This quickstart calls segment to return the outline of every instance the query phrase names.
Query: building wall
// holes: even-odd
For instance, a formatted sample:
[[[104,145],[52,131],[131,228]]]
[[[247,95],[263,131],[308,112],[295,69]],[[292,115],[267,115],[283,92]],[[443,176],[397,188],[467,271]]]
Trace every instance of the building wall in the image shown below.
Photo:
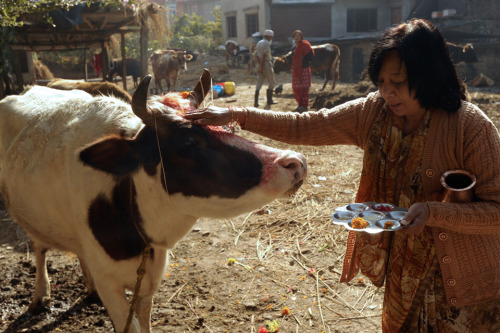
[[[258,31],[263,35],[264,30],[270,27],[270,26],[266,19],[268,16],[266,6],[264,0],[247,0],[243,1],[221,0],[222,17],[223,39],[225,40],[230,39],[235,41],[239,44],[248,47],[256,40],[248,35],[247,28],[246,15],[258,14]],[[237,36],[228,36],[227,18],[236,16],[236,30]]]

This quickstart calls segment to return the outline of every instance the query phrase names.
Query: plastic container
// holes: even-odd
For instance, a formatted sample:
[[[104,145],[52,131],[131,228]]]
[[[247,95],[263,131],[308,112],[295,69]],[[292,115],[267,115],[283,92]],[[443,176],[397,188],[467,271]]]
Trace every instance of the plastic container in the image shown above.
[[[234,94],[235,92],[235,82],[225,82],[224,89],[225,94],[229,95],[230,96]]]
[[[214,94],[214,98],[216,94],[217,96],[218,97],[222,97],[220,96],[224,95],[224,87],[223,87],[220,85],[214,85],[213,88]]]

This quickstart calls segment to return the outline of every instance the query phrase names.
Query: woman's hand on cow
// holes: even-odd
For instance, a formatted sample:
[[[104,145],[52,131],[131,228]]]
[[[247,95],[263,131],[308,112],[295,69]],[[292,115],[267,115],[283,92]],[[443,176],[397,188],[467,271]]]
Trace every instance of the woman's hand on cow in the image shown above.
[[[426,222],[430,216],[430,209],[427,203],[414,203],[409,209],[405,217],[401,221],[401,225],[404,227],[399,230],[406,234],[418,234],[422,232],[425,226]]]
[[[227,108],[225,108],[214,106],[210,106],[203,109],[199,109],[185,113],[183,118],[190,120],[199,125],[205,125],[220,126],[228,124],[232,119],[231,111]]]

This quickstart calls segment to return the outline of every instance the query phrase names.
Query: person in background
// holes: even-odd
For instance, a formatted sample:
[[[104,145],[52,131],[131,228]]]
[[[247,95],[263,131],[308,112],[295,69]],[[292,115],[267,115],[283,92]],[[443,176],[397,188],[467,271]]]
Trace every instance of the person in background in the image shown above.
[[[500,136],[492,121],[475,105],[470,102],[466,87],[458,76],[440,31],[427,20],[414,19],[385,31],[373,46],[368,65],[369,78],[379,88],[365,97],[347,102],[334,108],[305,113],[273,112],[250,108],[222,108],[213,106],[186,114],[186,118],[200,125],[222,125],[236,118],[244,129],[283,142],[300,145],[329,145],[348,144],[360,147],[365,152],[356,202],[378,202],[387,203],[409,209],[401,221],[402,229],[374,234],[351,230],[348,237],[341,282],[349,282],[361,271],[377,287],[385,286],[382,314],[382,332],[500,332],[500,167]],[[473,200],[460,203],[443,201],[443,189],[440,179],[444,172],[461,168],[476,176]]]
[[[268,81],[268,87],[266,91],[267,95],[267,104],[266,108],[270,108],[271,105],[278,103],[272,100],[273,95],[273,91],[275,84],[275,80],[273,67],[272,60],[273,62],[271,51],[271,43],[275,33],[271,30],[265,30],[264,34],[264,38],[257,43],[255,53],[256,58],[259,65],[257,73],[258,77],[256,87],[254,102],[254,106],[257,107],[260,105],[258,103],[259,93],[265,79]]]
[[[292,49],[292,63],[291,67],[292,77],[292,87],[298,106],[294,111],[303,112],[308,110],[309,100],[309,91],[311,84],[311,71],[310,64],[314,55],[314,51],[308,41],[304,40],[302,32],[300,30],[296,30],[292,33],[292,37],[294,40],[294,46]]]

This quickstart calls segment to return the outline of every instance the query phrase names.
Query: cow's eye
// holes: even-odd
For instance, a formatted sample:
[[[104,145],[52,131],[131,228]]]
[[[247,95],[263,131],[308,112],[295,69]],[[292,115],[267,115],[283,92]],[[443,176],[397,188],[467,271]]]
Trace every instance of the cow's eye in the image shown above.
[[[197,145],[198,142],[199,141],[194,138],[195,137],[187,136],[186,137],[182,138],[180,142],[181,147],[184,148],[189,148],[194,146]]]

